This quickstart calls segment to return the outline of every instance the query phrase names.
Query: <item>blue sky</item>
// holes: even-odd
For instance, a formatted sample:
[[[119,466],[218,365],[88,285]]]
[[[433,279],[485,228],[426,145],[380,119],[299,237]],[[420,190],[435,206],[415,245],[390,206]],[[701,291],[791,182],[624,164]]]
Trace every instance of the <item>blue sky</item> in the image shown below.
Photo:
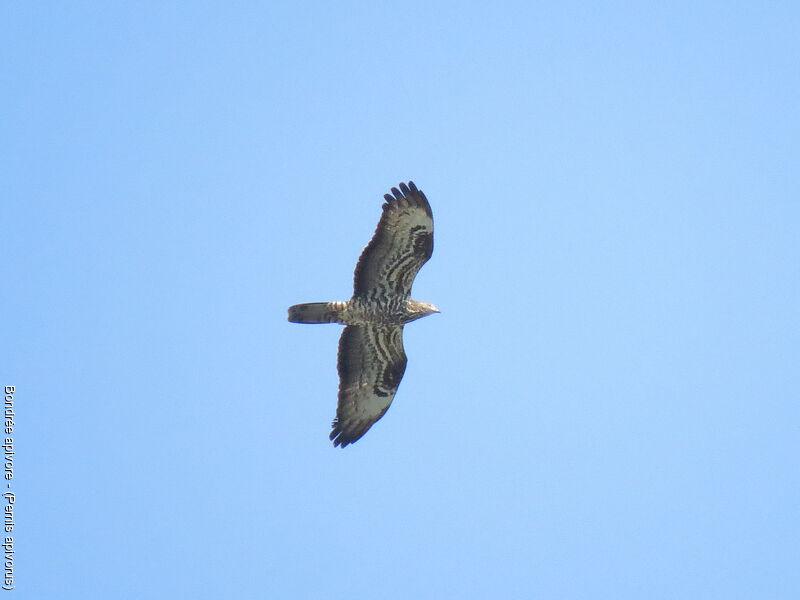
[[[795,598],[800,584],[800,411],[798,407],[800,332],[800,68],[800,11],[794,3],[373,3],[45,3],[3,6],[0,193],[3,199],[2,385],[16,384],[16,595],[21,598]],[[383,192],[410,178],[429,196],[436,221],[435,254],[416,279],[415,296],[443,310],[405,329],[409,368],[391,410],[361,441],[341,451],[326,439],[335,409],[337,327],[287,324],[290,303],[349,298],[354,264],[379,218]]]

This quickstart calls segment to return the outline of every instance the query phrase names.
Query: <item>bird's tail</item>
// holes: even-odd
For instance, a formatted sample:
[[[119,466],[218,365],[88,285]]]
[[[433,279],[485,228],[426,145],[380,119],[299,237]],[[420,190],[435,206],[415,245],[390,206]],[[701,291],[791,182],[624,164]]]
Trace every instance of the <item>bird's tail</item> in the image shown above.
[[[295,323],[342,323],[340,315],[346,303],[344,302],[314,302],[294,305],[289,307],[288,312],[288,321]]]

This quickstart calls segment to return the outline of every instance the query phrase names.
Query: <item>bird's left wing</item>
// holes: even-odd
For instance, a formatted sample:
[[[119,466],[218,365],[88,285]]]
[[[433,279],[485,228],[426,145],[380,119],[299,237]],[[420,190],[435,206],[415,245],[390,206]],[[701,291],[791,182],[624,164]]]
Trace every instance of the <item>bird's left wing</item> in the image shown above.
[[[340,381],[337,412],[330,438],[336,446],[344,447],[356,441],[365,434],[372,425],[383,416],[390,406],[405,370],[407,361],[402,342],[402,325],[352,325],[345,327],[340,339],[338,355],[338,369]]]

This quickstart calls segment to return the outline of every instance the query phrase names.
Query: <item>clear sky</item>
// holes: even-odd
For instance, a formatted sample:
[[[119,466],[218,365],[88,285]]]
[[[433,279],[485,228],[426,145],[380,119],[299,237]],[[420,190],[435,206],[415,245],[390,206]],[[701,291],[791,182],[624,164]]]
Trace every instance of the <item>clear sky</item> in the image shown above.
[[[796,2],[490,3],[404,2],[3,3],[0,101],[2,258],[0,385],[16,385],[14,572],[17,598],[294,598],[794,599],[800,586],[800,25]],[[338,326],[300,326],[285,321],[288,304],[349,298],[355,261],[374,230],[385,191],[411,178],[428,194],[436,221],[435,254],[416,280],[414,294],[443,311],[406,327],[407,373],[387,416],[354,446],[335,450],[327,438],[336,407]]]

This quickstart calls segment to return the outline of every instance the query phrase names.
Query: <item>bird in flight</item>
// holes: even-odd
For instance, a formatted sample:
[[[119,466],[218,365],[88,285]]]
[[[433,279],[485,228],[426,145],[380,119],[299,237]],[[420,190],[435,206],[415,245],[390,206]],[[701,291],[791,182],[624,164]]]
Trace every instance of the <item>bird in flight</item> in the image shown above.
[[[407,362],[402,339],[403,327],[407,323],[440,311],[431,303],[417,301],[411,298],[412,284],[422,265],[431,257],[433,249],[433,216],[428,200],[413,182],[391,189],[392,194],[385,194],[382,215],[372,238],[362,252],[355,269],[353,297],[347,301],[319,302],[292,305],[288,310],[288,321],[296,323],[337,323],[346,325],[339,340],[338,359],[339,388],[337,413],[329,436],[335,446],[345,447],[361,438],[388,410],[404,374]]]

